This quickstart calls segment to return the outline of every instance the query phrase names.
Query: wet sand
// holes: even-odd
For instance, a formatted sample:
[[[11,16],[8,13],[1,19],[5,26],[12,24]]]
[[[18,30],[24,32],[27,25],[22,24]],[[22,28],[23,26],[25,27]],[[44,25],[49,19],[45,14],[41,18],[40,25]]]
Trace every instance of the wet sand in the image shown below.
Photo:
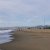
[[[37,31],[39,30],[37,30],[33,31],[15,31],[13,35],[14,39],[15,38],[12,42],[3,44],[0,45],[0,49],[5,50],[50,50],[50,30],[46,30],[46,32],[43,30],[42,32],[38,32],[42,30]]]

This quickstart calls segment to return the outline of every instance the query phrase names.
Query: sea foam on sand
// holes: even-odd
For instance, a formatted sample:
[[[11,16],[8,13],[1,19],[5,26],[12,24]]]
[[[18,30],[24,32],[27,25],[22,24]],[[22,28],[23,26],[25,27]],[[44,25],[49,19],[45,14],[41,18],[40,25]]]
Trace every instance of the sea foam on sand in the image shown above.
[[[13,30],[0,30],[0,44],[1,44],[12,41],[13,37],[11,37],[12,35],[10,32]]]

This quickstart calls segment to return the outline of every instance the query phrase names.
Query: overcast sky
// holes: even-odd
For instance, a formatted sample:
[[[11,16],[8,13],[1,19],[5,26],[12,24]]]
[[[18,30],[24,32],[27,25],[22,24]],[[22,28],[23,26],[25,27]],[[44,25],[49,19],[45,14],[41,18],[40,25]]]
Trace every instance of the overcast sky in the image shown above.
[[[45,18],[46,23],[45,21],[46,26],[47,25],[50,25],[50,0],[0,0],[0,26],[33,26],[40,25],[44,25],[44,16]]]

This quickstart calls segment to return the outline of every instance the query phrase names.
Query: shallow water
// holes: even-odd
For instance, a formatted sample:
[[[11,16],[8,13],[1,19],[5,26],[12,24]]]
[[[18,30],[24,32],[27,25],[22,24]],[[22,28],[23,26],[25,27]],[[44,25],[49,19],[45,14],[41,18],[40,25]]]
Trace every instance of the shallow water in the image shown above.
[[[2,30],[4,31],[0,31],[0,44],[6,43],[12,41],[13,37],[12,38],[12,33],[9,33],[13,30]]]

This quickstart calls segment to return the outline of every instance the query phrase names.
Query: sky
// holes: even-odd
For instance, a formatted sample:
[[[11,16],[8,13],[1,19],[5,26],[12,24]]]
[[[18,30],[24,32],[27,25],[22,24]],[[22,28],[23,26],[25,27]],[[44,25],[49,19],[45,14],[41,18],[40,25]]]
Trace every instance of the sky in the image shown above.
[[[14,26],[31,26],[44,25],[44,17],[45,19],[45,23],[46,25],[50,25],[50,0],[0,0],[0,27],[6,27],[11,26],[9,27]]]

